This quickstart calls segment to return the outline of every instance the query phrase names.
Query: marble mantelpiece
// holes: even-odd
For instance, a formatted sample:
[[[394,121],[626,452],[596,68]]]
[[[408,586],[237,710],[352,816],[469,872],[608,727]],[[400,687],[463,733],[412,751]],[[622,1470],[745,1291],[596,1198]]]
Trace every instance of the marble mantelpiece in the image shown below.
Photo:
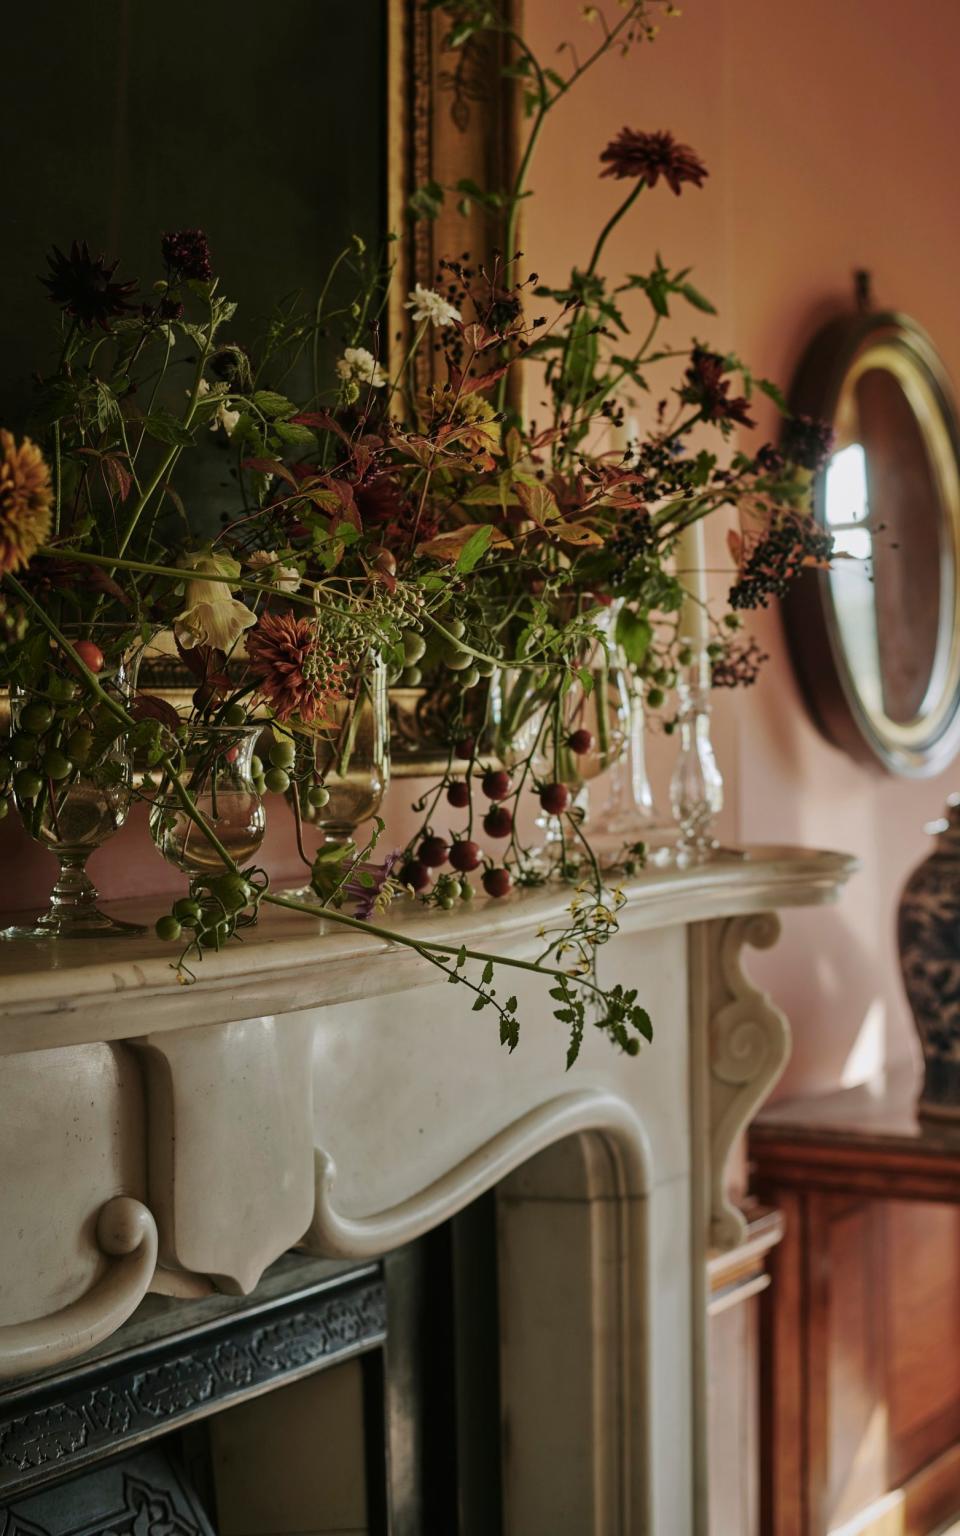
[[[684,871],[650,871],[628,884],[620,932],[600,958],[604,978],[637,987],[655,1022],[654,1044],[629,1059],[589,1032],[578,1066],[564,1072],[565,1041],[537,979],[513,970],[504,984],[520,998],[521,1044],[510,1058],[499,1045],[494,1024],[416,954],[310,918],[269,911],[244,943],[203,958],[192,986],[178,983],[168,948],[150,938],[55,946],[0,945],[0,1127],[4,1176],[0,1190],[0,1373],[11,1378],[79,1354],[110,1335],[149,1290],[249,1292],[267,1265],[297,1243],[324,1257],[369,1258],[416,1237],[495,1185],[498,1189],[506,1519],[509,1532],[680,1535],[705,1529],[703,1333],[705,1250],[737,1244],[743,1223],[724,1195],[724,1167],[730,1147],[785,1065],[790,1039],[784,1016],[741,972],[740,950],[776,941],[775,908],[831,901],[854,866],[845,856],[787,849],[757,849]],[[541,890],[444,914],[412,908],[400,919],[414,936],[528,957],[568,897]]]

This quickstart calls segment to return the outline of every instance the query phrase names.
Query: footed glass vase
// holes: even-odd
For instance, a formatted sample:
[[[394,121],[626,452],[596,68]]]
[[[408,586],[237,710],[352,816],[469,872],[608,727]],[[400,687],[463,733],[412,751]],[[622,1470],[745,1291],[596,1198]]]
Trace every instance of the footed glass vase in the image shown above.
[[[306,739],[307,764],[298,763],[296,773],[302,818],[323,832],[323,848],[346,847],[354,838],[357,828],[377,814],[390,780],[389,709],[386,667],[380,660],[373,660],[355,680],[349,696],[332,703],[328,720],[312,739]],[[285,896],[305,902],[318,901],[311,883],[284,892]]]
[[[120,921],[99,910],[97,889],[86,871],[87,859],[125,824],[132,796],[132,748],[124,728],[102,701],[89,696],[66,662],[52,661],[35,686],[13,688],[11,696],[11,736],[6,749],[11,760],[14,801],[30,837],[54,853],[60,866],[47,911],[30,922],[5,928],[0,935],[4,939],[73,939],[143,934],[144,926]],[[103,665],[97,680],[105,692],[126,708],[132,698],[139,655],[135,653],[110,662],[92,641],[86,641]]]
[[[223,848],[242,869],[260,848],[267,825],[262,801],[253,779],[253,754],[263,727],[257,723],[235,727],[198,725],[191,728],[183,749],[183,764],[177,780]],[[160,783],[149,818],[152,839],[165,859],[190,876],[192,882],[225,873],[225,863],[220,853],[188,813],[174,783],[166,776]]]

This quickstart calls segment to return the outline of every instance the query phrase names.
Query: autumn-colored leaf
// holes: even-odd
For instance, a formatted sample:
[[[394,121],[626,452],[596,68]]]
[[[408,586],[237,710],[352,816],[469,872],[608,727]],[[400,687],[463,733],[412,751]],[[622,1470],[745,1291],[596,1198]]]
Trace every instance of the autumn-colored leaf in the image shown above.
[[[603,538],[597,531],[585,524],[573,523],[557,527],[553,527],[549,530],[562,542],[575,547],[595,547],[603,544]]]
[[[242,467],[264,475],[277,477],[281,479],[295,490],[299,490],[299,484],[289,469],[279,461],[265,458],[251,457],[242,461]]]
[[[517,483],[516,490],[518,499],[528,516],[541,527],[559,518],[561,514],[554,494],[549,488],[540,482],[530,485]]]
[[[156,719],[173,731],[177,730],[181,722],[176,708],[167,700],[160,696],[138,692],[132,702],[131,713],[135,720]]]
[[[485,524],[469,523],[455,529],[443,532],[417,546],[417,553],[446,561],[455,562],[472,537],[482,528],[491,527],[490,542],[501,547],[510,546],[511,542],[505,533],[491,525]]]

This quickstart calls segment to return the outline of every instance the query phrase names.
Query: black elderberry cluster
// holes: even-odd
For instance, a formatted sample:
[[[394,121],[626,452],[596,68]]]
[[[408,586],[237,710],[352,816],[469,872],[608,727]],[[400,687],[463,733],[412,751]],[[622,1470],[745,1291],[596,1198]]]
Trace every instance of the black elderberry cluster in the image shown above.
[[[829,559],[833,551],[833,537],[810,519],[787,513],[778,515],[767,532],[755,542],[729,594],[730,606],[734,609],[766,608],[772,598],[782,599],[806,563],[821,563]]]
[[[720,655],[713,657],[711,661],[711,680],[713,688],[730,688],[751,686],[756,682],[763,665],[769,658],[767,654],[761,651],[755,640],[750,639],[744,642],[728,644]]]

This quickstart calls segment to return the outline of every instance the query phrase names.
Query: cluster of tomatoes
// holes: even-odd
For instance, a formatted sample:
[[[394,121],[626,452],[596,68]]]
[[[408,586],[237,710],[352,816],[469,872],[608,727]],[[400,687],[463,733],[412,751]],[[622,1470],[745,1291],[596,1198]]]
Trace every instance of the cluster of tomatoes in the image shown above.
[[[481,883],[485,892],[493,898],[504,898],[512,889],[513,877],[505,864],[498,865],[486,856],[478,843],[466,836],[449,839],[428,831],[401,869],[400,880],[418,894],[425,892],[437,881],[435,893],[441,906],[452,906],[458,889],[461,896],[468,899],[473,891],[465,877],[483,867]],[[482,819],[483,832],[487,838],[495,841],[513,837],[515,813],[503,803],[515,792],[510,773],[503,769],[488,769],[480,778],[480,790],[490,804]],[[572,796],[569,787],[561,782],[540,782],[534,786],[541,808],[550,816],[562,816],[570,806]],[[446,801],[454,809],[466,809],[471,805],[472,791],[469,779],[452,778],[446,786]],[[588,753],[593,747],[593,735],[584,728],[570,733],[566,746],[577,755]],[[472,760],[475,744],[471,739],[459,744],[456,756]],[[449,864],[454,874],[436,875]]]

